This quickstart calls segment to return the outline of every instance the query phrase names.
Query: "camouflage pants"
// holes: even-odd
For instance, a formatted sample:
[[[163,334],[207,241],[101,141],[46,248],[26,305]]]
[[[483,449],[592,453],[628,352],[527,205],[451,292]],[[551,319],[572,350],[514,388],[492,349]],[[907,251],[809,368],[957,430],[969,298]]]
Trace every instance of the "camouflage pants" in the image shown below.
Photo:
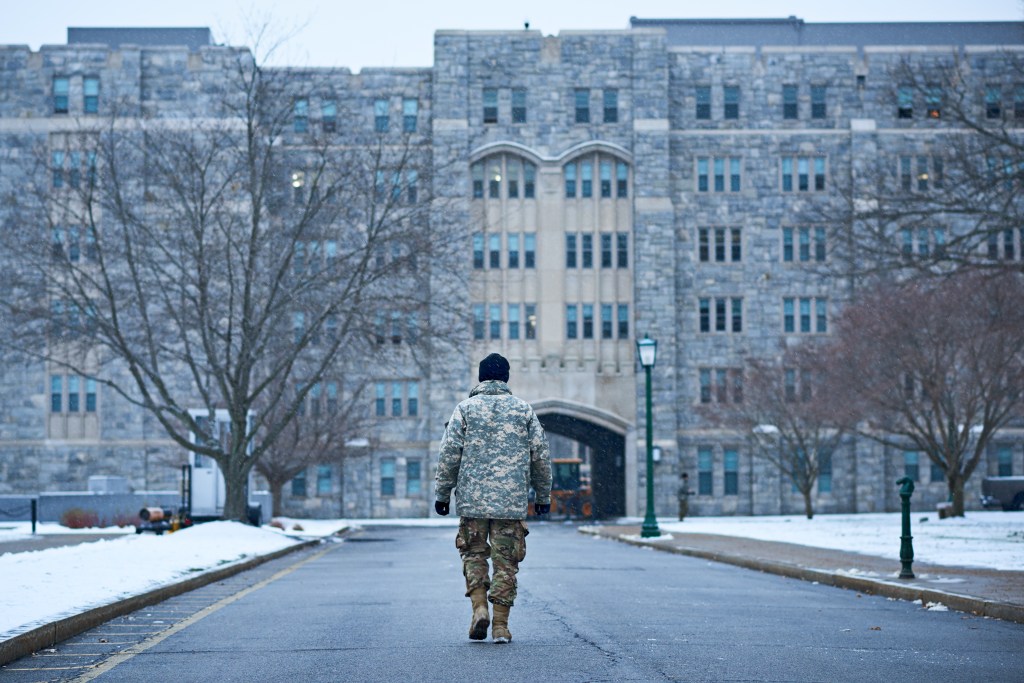
[[[525,537],[529,532],[525,522],[517,520],[489,519],[461,517],[456,544],[463,562],[463,570],[466,581],[466,592],[467,598],[474,589],[482,587],[489,590],[489,600],[493,603],[512,606],[516,597],[518,564],[524,559],[526,552]],[[489,576],[488,557],[493,565],[493,577]]]

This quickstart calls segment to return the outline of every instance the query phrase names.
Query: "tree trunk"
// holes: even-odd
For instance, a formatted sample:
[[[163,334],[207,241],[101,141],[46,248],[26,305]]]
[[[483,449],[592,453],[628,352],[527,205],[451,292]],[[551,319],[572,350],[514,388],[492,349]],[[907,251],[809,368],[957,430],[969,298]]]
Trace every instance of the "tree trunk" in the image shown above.
[[[272,481],[268,480],[268,486],[269,486],[272,498],[272,517],[282,516],[283,505],[282,494],[284,483],[277,481]]]
[[[813,519],[814,511],[813,512],[812,491],[808,490],[803,492],[804,503],[805,513],[807,519]]]
[[[248,499],[246,487],[248,473],[244,468],[224,467],[225,487],[225,501],[223,513],[223,519],[247,523]]]
[[[955,476],[948,479],[948,484],[952,505],[952,516],[961,517],[965,517],[965,507],[964,489],[965,481],[963,476]]]

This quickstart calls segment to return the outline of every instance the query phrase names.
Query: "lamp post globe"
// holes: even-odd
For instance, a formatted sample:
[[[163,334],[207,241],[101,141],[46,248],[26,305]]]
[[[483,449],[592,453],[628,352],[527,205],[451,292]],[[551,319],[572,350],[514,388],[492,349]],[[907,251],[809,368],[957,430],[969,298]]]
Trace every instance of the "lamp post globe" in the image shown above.
[[[643,339],[638,339],[636,343],[638,359],[645,371],[646,421],[646,512],[641,531],[641,537],[646,538],[657,537],[661,535],[657,523],[654,510],[653,470],[653,433],[651,371],[656,362],[657,342],[646,335]]]

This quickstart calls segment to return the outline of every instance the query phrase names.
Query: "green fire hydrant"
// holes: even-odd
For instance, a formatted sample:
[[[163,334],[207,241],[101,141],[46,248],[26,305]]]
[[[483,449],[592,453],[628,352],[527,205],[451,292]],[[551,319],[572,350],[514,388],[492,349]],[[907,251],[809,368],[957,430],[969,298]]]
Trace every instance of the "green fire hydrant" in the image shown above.
[[[914,554],[912,542],[910,515],[910,499],[914,489],[914,481],[908,477],[904,477],[895,482],[901,486],[900,492],[902,511],[902,530],[900,551],[901,569],[899,579],[911,579],[915,578],[912,568]]]

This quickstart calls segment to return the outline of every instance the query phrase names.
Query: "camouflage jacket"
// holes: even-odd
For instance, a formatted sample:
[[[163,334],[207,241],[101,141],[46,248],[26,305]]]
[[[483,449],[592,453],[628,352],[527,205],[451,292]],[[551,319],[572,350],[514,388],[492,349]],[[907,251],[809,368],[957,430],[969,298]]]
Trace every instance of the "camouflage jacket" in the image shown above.
[[[456,488],[457,512],[460,517],[503,519],[523,519],[527,516],[528,494],[531,485],[536,493],[536,502],[549,504],[552,479],[547,440],[537,417],[528,403],[512,395],[506,383],[492,380],[480,383],[454,410],[441,442],[436,481],[436,500],[449,503],[452,490]]]

